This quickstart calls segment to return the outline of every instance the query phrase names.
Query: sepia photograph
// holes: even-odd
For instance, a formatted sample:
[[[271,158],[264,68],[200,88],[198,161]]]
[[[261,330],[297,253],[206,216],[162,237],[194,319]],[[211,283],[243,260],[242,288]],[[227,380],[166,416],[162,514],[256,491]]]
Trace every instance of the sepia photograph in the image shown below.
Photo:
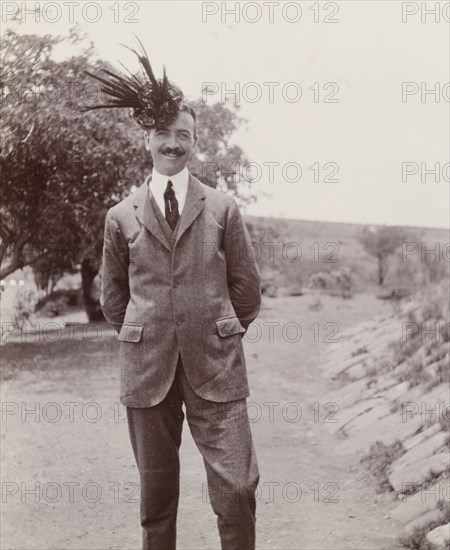
[[[450,541],[450,1],[355,0],[250,1],[151,0],[1,1],[0,263],[1,500],[0,550],[447,550]]]

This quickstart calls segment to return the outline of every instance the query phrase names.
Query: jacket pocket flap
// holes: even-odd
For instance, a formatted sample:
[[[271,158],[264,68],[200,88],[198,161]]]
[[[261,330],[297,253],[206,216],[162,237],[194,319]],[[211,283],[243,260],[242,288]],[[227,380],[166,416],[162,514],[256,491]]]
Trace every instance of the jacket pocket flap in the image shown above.
[[[219,335],[224,337],[245,332],[245,329],[241,325],[237,317],[231,317],[229,318],[216,320],[215,322],[217,329]]]
[[[138,342],[141,340],[143,329],[143,325],[124,324],[122,327],[118,336],[118,340],[122,342]]]

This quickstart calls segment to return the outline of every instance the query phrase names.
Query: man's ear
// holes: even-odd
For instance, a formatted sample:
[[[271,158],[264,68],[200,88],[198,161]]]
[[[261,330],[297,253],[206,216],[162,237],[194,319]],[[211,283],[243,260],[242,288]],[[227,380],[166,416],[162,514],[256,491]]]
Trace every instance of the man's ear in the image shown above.
[[[146,150],[150,152],[150,132],[147,130],[145,130],[144,133],[144,142]]]

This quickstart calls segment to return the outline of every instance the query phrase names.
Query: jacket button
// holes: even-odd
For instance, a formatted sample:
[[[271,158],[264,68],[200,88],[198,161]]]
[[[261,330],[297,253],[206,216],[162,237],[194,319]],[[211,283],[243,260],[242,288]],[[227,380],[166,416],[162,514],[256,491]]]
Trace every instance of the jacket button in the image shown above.
[[[177,325],[181,325],[183,321],[181,319],[177,319],[176,322]]]

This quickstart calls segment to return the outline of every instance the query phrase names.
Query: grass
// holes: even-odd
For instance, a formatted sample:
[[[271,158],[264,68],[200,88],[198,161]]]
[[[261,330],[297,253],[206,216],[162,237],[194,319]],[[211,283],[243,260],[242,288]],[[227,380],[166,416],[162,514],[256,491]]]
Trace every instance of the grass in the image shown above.
[[[427,542],[426,537],[427,533],[433,529],[441,524],[440,522],[431,522],[427,528],[415,528],[411,534],[400,539],[400,543],[404,546],[405,549],[412,550],[434,550],[433,546]]]
[[[430,544],[426,539],[426,535],[435,528],[445,523],[450,513],[450,508],[447,502],[447,512],[443,511],[442,519],[435,520],[423,527],[416,527],[411,534],[401,537],[400,542],[406,550],[435,550],[435,546]]]
[[[427,475],[423,482],[422,482],[418,488],[418,490],[422,490],[427,488],[437,483],[443,482],[450,478],[450,467],[445,470],[445,471],[438,474],[431,470]]]
[[[353,351],[351,355],[352,358],[362,354],[367,353],[368,349],[364,346]]]
[[[393,490],[388,479],[388,470],[390,465],[406,452],[400,440],[390,445],[386,445],[383,443],[378,441],[371,445],[368,453],[361,459],[361,463],[367,467],[375,480],[377,487],[378,493],[386,492],[390,492]]]
[[[22,336],[22,342],[12,342],[2,347],[1,352],[2,379],[6,380],[22,371],[44,371],[67,366],[68,368],[73,367],[74,360],[79,365],[96,367],[100,356],[103,363],[113,363],[117,356],[117,346],[111,344],[117,339],[106,323],[97,324],[98,330],[98,341],[90,341],[89,338],[93,339],[94,331],[93,329],[83,333],[83,327],[72,327],[70,331],[66,329],[60,333],[53,333],[47,332],[34,335],[29,334]]]
[[[354,287],[355,292],[374,290],[377,284],[377,260],[365,251],[358,238],[364,226],[359,224],[351,224],[316,221],[282,219],[252,216],[243,216],[250,229],[252,240],[257,243],[262,253],[259,263],[260,269],[270,268],[278,273],[277,282],[282,286],[305,285],[310,275],[320,271],[330,272],[345,266],[351,267],[357,278]],[[422,261],[420,255],[408,257],[408,262],[402,261],[401,252],[387,258],[389,267],[386,280],[386,287],[393,288],[408,286],[409,291],[412,284],[416,288],[425,284],[429,276],[429,265]],[[404,228],[415,237],[411,241],[420,241],[426,243],[429,250],[437,241],[443,245],[448,242],[448,234],[445,229],[421,228]],[[283,246],[287,243],[296,243],[296,248],[302,254],[297,261],[293,262],[286,260],[286,250],[283,256]],[[271,247],[263,243],[277,243],[272,247],[273,257],[269,253]],[[438,267],[445,268],[448,264],[441,262]],[[434,262],[431,267],[436,269]]]
[[[416,295],[414,299],[417,307],[413,308],[409,307],[403,315],[399,312],[404,323],[410,323],[409,328],[414,331],[400,340],[390,343],[389,348],[392,356],[391,369],[395,378],[400,382],[407,381],[411,387],[423,384],[428,391],[442,382],[449,380],[448,355],[448,346],[450,338],[449,332],[446,328],[448,324],[449,312],[449,307],[446,282],[442,281],[440,284],[432,285]],[[426,332],[430,330],[437,330],[434,334]],[[434,364],[435,368],[427,368]]]

